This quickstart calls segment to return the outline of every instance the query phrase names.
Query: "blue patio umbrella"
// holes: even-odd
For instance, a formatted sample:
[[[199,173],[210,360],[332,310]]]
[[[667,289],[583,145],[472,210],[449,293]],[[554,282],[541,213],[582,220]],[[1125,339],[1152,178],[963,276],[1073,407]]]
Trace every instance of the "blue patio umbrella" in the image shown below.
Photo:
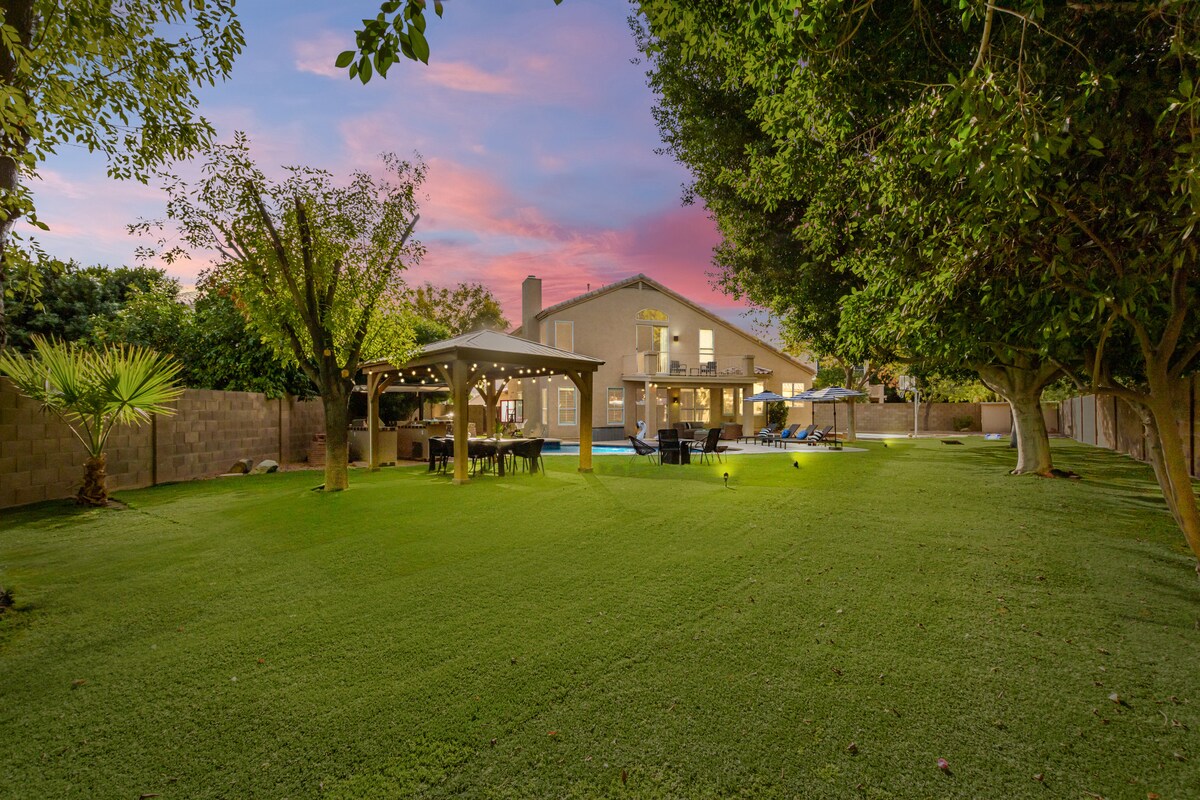
[[[764,391],[744,398],[744,402],[767,402],[784,401],[788,399],[776,393],[769,391]]]
[[[769,402],[784,401],[787,399],[776,393],[769,391],[764,391],[744,398],[742,402]]]
[[[837,386],[814,390],[809,390],[787,399],[793,401],[818,403],[823,402],[833,402],[833,441],[837,442],[837,425],[836,414],[837,402],[845,398],[862,397],[865,393]]]

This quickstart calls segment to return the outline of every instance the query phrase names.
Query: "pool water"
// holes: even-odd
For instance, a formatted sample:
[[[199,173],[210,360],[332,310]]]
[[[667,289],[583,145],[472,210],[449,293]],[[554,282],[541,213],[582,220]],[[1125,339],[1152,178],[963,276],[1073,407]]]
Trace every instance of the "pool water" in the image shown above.
[[[604,443],[594,443],[592,452],[594,456],[605,455],[622,455],[631,456],[636,454],[633,448],[627,445],[611,445]],[[557,449],[549,449],[543,450],[543,455],[578,455],[580,447],[576,444],[564,444]]]

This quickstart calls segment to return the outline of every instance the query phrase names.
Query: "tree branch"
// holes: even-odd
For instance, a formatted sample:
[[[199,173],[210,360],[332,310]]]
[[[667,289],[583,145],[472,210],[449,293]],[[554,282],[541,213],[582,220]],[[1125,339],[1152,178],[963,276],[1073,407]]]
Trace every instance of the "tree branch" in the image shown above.
[[[256,186],[250,181],[246,182],[247,189],[268,232],[274,250],[289,289],[296,303],[303,303],[303,298],[293,276],[290,263],[282,240]]]
[[[984,61],[986,53],[989,47],[991,34],[995,11],[995,6],[991,1],[987,5],[987,11],[984,23],[984,27],[977,57],[970,71],[975,72],[979,70]]]
[[[1073,223],[1105,254],[1119,277],[1125,277],[1122,263],[1113,249],[1097,235],[1095,231],[1076,214],[1055,198],[1049,195],[1042,194],[1041,196],[1054,207],[1056,211]]]

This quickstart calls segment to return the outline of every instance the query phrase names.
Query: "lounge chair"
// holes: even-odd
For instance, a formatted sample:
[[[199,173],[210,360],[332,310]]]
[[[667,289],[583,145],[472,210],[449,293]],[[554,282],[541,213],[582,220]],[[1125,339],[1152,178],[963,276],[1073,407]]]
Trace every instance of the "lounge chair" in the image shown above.
[[[766,437],[775,435],[779,430],[778,426],[772,424],[760,430],[757,434],[749,435],[745,435],[738,437],[738,442],[745,441],[754,441]]]
[[[727,446],[718,444],[721,433],[721,428],[711,428],[704,439],[702,447],[694,452],[698,453],[701,457],[702,463],[712,455],[716,455],[719,462],[722,460],[722,456],[728,448]]]
[[[652,463],[658,451],[654,446],[631,434],[628,438],[635,452],[635,456],[631,457],[631,461],[640,456],[648,457]]]
[[[803,430],[796,433],[785,441],[784,444],[795,443],[806,443],[812,436],[817,426],[814,423]]]
[[[773,438],[773,443],[778,444],[785,444],[793,438],[800,427],[800,423],[798,423],[790,426],[786,429],[778,436]]]
[[[811,446],[822,442],[829,434],[832,430],[834,426],[830,425],[822,429],[813,433],[806,439],[806,443]]]

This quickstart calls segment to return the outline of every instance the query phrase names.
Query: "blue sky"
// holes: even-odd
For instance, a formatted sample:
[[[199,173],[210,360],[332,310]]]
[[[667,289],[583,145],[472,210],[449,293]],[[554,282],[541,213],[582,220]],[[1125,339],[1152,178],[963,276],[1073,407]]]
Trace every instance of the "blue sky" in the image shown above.
[[[547,305],[641,271],[743,326],[742,305],[712,289],[710,257],[718,236],[703,207],[680,205],[684,168],[654,151],[660,144],[650,111],[653,102],[626,23],[629,7],[620,0],[570,0],[557,7],[549,0],[447,0],[444,19],[431,18],[427,32],[433,52],[429,66],[406,62],[394,66],[388,79],[362,85],[331,65],[338,52],[350,48],[358,21],[377,12],[377,0],[275,2],[243,0],[238,9],[248,42],[228,82],[201,92],[202,110],[225,140],[236,130],[247,131],[260,165],[307,164],[343,173],[377,164],[379,152],[420,153],[430,165],[418,235],[429,251],[423,263],[408,272],[407,281],[447,285],[460,280],[483,281],[501,299],[511,319],[519,319],[519,283],[529,273],[543,278]],[[137,241],[125,233],[125,226],[139,217],[161,217],[164,199],[156,187],[106,179],[102,158],[71,146],[47,162],[35,189],[41,217],[53,230],[39,237],[50,254],[87,263],[132,263]],[[192,282],[203,260],[171,270],[185,283]]]

